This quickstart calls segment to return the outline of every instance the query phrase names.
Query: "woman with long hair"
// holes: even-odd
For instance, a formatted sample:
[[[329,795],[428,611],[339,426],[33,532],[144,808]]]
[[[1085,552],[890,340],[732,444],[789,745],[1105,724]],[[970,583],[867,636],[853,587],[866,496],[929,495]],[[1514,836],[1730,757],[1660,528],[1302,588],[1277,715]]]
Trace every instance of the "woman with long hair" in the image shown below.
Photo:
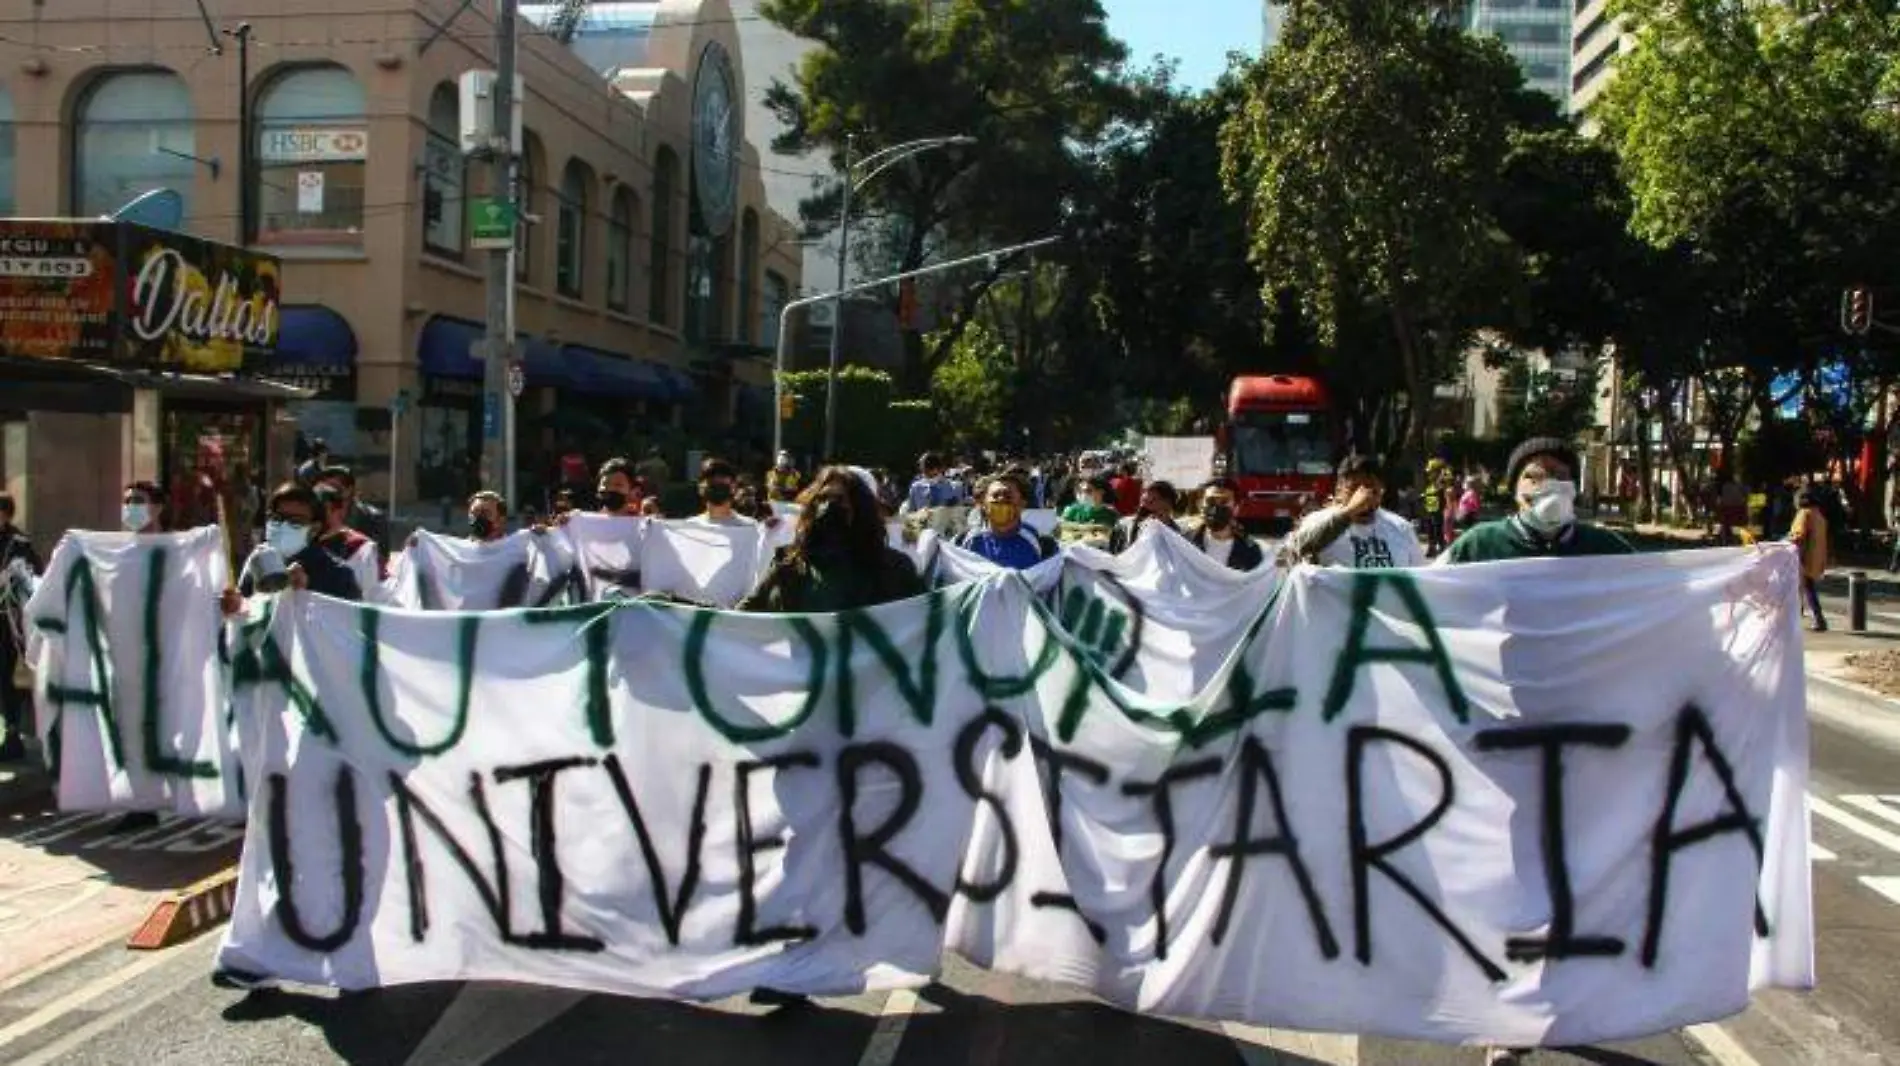
[[[926,587],[909,556],[890,547],[874,483],[869,474],[852,467],[832,466],[822,469],[798,499],[801,508],[792,545],[782,548],[755,590],[737,605],[740,611],[772,613],[822,613],[866,607],[924,594]]]

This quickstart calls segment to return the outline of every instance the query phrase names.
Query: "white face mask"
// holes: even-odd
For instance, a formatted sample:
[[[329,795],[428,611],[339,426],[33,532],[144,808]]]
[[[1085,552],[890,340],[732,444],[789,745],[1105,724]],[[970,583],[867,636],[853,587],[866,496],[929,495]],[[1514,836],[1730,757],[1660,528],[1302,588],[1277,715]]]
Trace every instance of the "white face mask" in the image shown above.
[[[145,528],[150,522],[150,505],[142,503],[129,503],[122,506],[122,527],[124,531],[137,532]]]
[[[298,554],[308,546],[310,539],[310,527],[272,519],[266,526],[266,542],[283,557],[288,559]]]
[[[1522,513],[1525,522],[1540,534],[1550,536],[1573,524],[1575,519],[1574,504],[1577,490],[1574,481],[1546,480],[1534,496],[1525,497],[1528,505]]]

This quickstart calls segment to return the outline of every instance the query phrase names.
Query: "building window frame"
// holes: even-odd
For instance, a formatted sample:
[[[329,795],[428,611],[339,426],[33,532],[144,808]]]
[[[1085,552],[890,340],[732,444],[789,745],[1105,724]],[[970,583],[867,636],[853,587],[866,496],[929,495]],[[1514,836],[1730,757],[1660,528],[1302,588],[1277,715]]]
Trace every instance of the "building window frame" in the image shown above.
[[[138,195],[160,188],[172,188],[185,203],[185,216],[190,217],[197,172],[196,116],[188,84],[175,70],[156,66],[118,68],[101,71],[82,94],[72,117],[71,156],[72,168],[67,189],[73,217],[98,217],[113,212]],[[182,112],[164,115],[128,114],[117,117],[95,117],[92,111],[121,86],[132,85],[143,78],[147,91],[126,90],[132,101],[150,105],[160,94],[151,91],[161,86],[182,105]],[[115,173],[113,166],[87,162],[94,133],[108,139],[116,127],[134,131],[151,147],[143,152],[102,158],[141,159],[146,166]],[[87,187],[95,177],[105,177],[118,187],[111,202],[90,199]]]
[[[655,325],[672,325],[673,294],[672,277],[673,236],[676,228],[674,204],[679,188],[679,157],[668,147],[662,146],[656,154],[653,175],[649,268],[649,318]]]
[[[606,306],[612,310],[626,314],[631,304],[632,280],[632,265],[634,261],[634,231],[638,208],[632,191],[624,186],[614,190],[606,233]]]
[[[556,270],[556,290],[558,294],[573,299],[584,299],[586,291],[588,242],[586,236],[591,197],[592,173],[579,159],[570,159],[564,169],[557,197]]]
[[[424,190],[423,239],[425,249],[432,255],[456,261],[463,260],[467,244],[467,211],[468,165],[459,145],[459,98],[453,85],[442,83],[432,93],[427,118],[423,172]]]
[[[290,65],[277,71],[259,86],[253,120],[255,152],[253,172],[257,209],[252,238],[258,244],[362,247],[368,221],[366,199],[370,145],[366,89],[353,70],[335,62]]]

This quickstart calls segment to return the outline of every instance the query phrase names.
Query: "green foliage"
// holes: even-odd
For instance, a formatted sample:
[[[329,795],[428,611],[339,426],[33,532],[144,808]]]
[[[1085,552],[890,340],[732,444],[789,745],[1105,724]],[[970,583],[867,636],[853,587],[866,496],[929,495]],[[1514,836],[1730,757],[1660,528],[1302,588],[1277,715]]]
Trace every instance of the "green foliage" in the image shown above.
[[[888,372],[859,366],[845,366],[840,369],[838,387],[837,458],[857,465],[882,466],[901,472],[914,466],[915,458],[934,441],[937,431],[934,408],[927,402],[893,401],[894,385]],[[783,375],[785,391],[796,397],[793,417],[784,424],[785,447],[798,454],[816,456],[822,451],[827,384],[826,370],[790,372]]]
[[[1003,443],[1005,420],[1011,405],[1015,373],[1010,354],[999,335],[981,321],[969,325],[951,345],[949,357],[934,370],[931,386],[932,401],[942,420],[943,443],[954,449],[973,450],[997,447]]]
[[[1594,363],[1569,376],[1546,370],[1533,370],[1520,359],[1506,367],[1500,386],[1503,408],[1501,413],[1499,435],[1502,441],[1515,442],[1538,436],[1550,436],[1575,441],[1595,424],[1599,369]]]

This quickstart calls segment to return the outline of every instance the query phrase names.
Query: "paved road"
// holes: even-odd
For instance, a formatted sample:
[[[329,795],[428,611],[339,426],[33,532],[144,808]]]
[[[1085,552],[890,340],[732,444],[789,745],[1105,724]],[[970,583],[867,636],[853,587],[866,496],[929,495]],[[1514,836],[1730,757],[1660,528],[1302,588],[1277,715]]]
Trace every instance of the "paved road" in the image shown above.
[[[692,1006],[509,986],[436,984],[344,997],[325,992],[244,994],[213,988],[207,978],[216,934],[158,954],[129,954],[115,944],[93,946],[50,923],[35,950],[48,961],[0,980],[0,1062],[23,1066],[138,1063],[142,1066],[211,1066],[255,1063],[420,1066],[594,1062],[737,1066],[1074,1066],[1082,1062],[1136,1066],[1363,1064],[1367,1066],[1476,1066],[1479,1052],[1382,1040],[1308,1035],[1138,1016],[1108,1008],[1064,988],[985,973],[949,958],[943,982],[927,990],[822,1001],[811,1010],[773,1015],[742,1001]],[[1539,1054],[1539,1063],[1684,1066],[1861,1066],[1900,1060],[1900,712],[1866,707],[1811,686],[1820,989],[1811,994],[1764,993],[1747,1014],[1690,1036],[1677,1033],[1628,1046]],[[0,873],[16,868],[28,853],[67,849],[48,870],[62,877],[119,872],[144,884],[196,875],[184,853],[95,844],[100,825],[45,844],[48,833],[80,822],[13,812],[0,835]],[[209,841],[182,824],[151,840]],[[123,933],[137,920],[121,913]]]

